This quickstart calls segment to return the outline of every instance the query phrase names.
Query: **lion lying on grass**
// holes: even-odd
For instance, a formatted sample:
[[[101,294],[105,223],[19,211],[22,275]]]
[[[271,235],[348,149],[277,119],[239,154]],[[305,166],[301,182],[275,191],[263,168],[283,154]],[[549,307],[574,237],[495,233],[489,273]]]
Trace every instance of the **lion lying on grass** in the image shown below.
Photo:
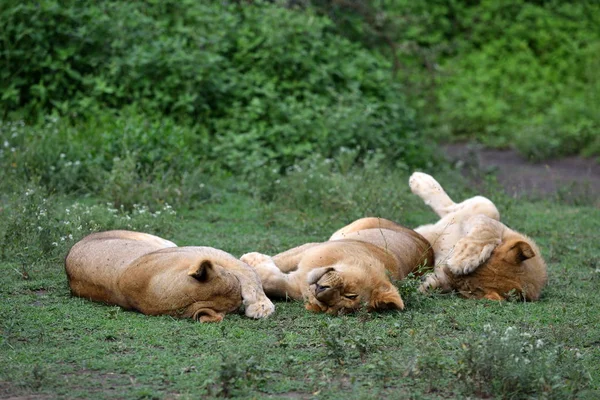
[[[237,310],[243,303],[247,317],[262,318],[274,313],[274,306],[264,293],[259,278],[252,268],[223,251],[208,247],[177,247],[174,243],[149,234],[127,231],[108,231],[89,235],[74,245],[65,259],[65,266],[71,291],[75,295],[92,300],[118,305],[126,309],[136,310],[148,315],[159,315],[164,314],[181,317],[190,317],[201,322],[217,322],[222,320],[225,314]]]
[[[397,288],[392,283],[389,279],[400,280],[420,266],[433,266],[433,253],[428,242],[416,232],[381,218],[363,218],[339,230],[326,242],[305,244],[272,257],[258,253],[247,253],[240,259],[254,267],[260,276],[266,294],[271,297],[301,299],[307,299],[306,309],[313,311],[334,314],[354,311],[366,304],[368,310],[403,309],[404,305]]]
[[[547,281],[547,268],[538,248],[532,239],[510,229],[499,221],[499,213],[493,202],[479,195],[457,204],[453,202],[436,180],[429,175],[417,172],[411,176],[409,182],[412,192],[421,197],[441,219],[437,223],[419,227],[415,229],[431,243],[435,254],[436,266],[434,272],[426,276],[420,290],[424,292],[431,289],[440,289],[445,292],[455,290],[465,297],[502,300],[515,295],[530,301],[537,300],[543,287]]]

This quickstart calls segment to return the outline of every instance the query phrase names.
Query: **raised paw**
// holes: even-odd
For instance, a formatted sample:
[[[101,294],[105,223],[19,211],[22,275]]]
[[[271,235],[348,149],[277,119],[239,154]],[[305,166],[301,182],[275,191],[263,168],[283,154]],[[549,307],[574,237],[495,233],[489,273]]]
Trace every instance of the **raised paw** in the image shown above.
[[[425,200],[431,196],[438,194],[443,192],[443,189],[439,183],[431,176],[427,174],[419,172],[414,172],[409,179],[409,184],[412,192]]]
[[[465,239],[461,239],[457,243],[450,257],[446,263],[447,267],[456,275],[466,275],[472,273],[490,257],[494,249],[498,244],[500,240],[486,243],[476,242]]]
[[[265,297],[260,300],[254,302],[245,306],[245,315],[251,318],[259,319],[260,318],[264,318],[272,314],[275,310],[275,305],[267,298]]]

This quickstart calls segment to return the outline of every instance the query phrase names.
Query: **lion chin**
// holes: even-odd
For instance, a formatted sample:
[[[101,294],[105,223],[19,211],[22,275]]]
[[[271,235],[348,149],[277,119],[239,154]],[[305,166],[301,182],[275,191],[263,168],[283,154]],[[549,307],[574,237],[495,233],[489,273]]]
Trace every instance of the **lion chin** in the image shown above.
[[[148,315],[170,315],[178,317],[192,318],[201,322],[220,322],[227,313],[234,312],[244,306],[246,315],[253,318],[262,318],[274,313],[274,306],[264,293],[259,278],[253,269],[226,252],[208,247],[177,247],[174,243],[150,234],[127,231],[108,231],[89,235],[74,245],[64,261],[70,289],[74,295],[96,301],[120,306],[126,309],[135,310]]]
[[[454,203],[435,179],[427,174],[416,172],[410,177],[409,184],[412,192],[419,196],[441,218],[434,224],[421,226],[415,229],[431,243],[435,254],[436,264],[434,272],[426,276],[420,290],[424,292],[436,289],[443,292],[454,291],[467,298],[483,298],[493,300],[502,300],[512,298],[534,301],[539,299],[542,289],[547,282],[547,268],[540,251],[532,239],[509,228],[500,222],[500,215],[495,205],[488,198],[477,196],[466,200],[461,203]]]
[[[265,292],[270,298],[289,298],[306,301],[306,310],[334,314],[350,313],[365,308],[369,311],[396,310],[404,310],[404,303],[392,281],[399,280],[423,267],[433,267],[433,252],[430,245],[424,237],[414,231],[382,218],[362,218],[335,232],[328,241],[320,243],[309,243],[289,250],[272,257],[258,253],[247,253],[240,259],[254,267],[262,281]]]

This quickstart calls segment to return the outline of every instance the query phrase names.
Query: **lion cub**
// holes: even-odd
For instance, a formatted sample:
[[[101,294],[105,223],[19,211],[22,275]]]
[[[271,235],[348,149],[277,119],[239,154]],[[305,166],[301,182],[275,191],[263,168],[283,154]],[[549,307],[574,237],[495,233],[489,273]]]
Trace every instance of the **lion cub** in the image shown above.
[[[427,240],[415,231],[403,227],[391,221],[379,218],[364,218],[354,222],[334,233],[329,241],[321,243],[309,243],[292,249],[272,257],[258,253],[247,253],[240,259],[254,267],[260,276],[266,294],[271,297],[301,299],[307,299],[306,309],[313,311],[334,314],[354,311],[366,304],[368,310],[403,309],[404,305],[397,289],[389,279],[400,280],[420,266],[433,266],[433,252]]]
[[[441,219],[437,223],[419,227],[415,229],[430,242],[435,253],[436,265],[434,272],[426,277],[420,288],[422,292],[437,288],[446,291],[457,290],[463,297],[501,300],[516,295],[531,301],[539,299],[540,293],[547,280],[547,267],[536,244],[528,237],[510,229],[499,221],[500,215],[494,204],[486,198],[478,196],[466,200],[461,203],[454,203],[435,179],[427,174],[416,172],[410,177],[409,184],[413,193],[421,197]]]
[[[88,235],[72,247],[65,260],[65,266],[71,291],[74,295],[92,300],[118,305],[126,309],[136,310],[148,315],[166,314],[181,317],[190,317],[201,322],[220,322],[225,314],[237,310],[243,303],[247,317],[262,318],[274,313],[274,305],[265,295],[258,276],[253,269],[226,252],[208,247],[178,247],[173,243],[153,235],[136,232],[117,230]]]

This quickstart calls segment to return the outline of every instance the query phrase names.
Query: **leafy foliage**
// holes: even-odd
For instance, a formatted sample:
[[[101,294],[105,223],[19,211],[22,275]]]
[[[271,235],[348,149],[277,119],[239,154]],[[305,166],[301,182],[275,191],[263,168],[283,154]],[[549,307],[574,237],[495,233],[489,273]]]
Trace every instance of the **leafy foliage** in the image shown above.
[[[189,133],[153,131],[134,135],[143,162],[151,164],[158,159],[167,164],[188,163],[190,158],[245,173],[268,163],[284,168],[313,153],[331,156],[342,146],[360,147],[363,152],[375,148],[383,149],[391,160],[410,165],[431,164],[423,139],[419,136],[412,111],[405,103],[401,88],[390,75],[385,60],[334,33],[329,19],[267,3],[243,4],[193,1],[135,2],[100,1],[93,4],[76,1],[45,0],[35,3],[7,2],[0,12],[2,55],[0,59],[0,110],[11,120],[20,116],[29,121],[54,112],[75,121],[92,118],[112,126],[108,119],[128,108],[150,120],[160,119],[170,131],[174,125],[191,127]],[[123,132],[124,140],[119,140],[121,125],[109,134],[115,146],[130,146],[129,133]],[[171,144],[188,150],[182,155],[170,151]]]
[[[411,89],[413,101],[437,137],[476,138],[491,146],[514,146],[526,155],[536,159],[585,151],[586,155],[599,154],[600,122],[598,65],[600,40],[600,7],[597,2],[581,1],[577,2],[516,0],[498,2],[491,0],[468,2],[453,0],[415,1],[404,0],[376,2],[313,0],[315,4],[335,21],[339,30],[351,38],[380,49],[395,60],[395,70]]]

